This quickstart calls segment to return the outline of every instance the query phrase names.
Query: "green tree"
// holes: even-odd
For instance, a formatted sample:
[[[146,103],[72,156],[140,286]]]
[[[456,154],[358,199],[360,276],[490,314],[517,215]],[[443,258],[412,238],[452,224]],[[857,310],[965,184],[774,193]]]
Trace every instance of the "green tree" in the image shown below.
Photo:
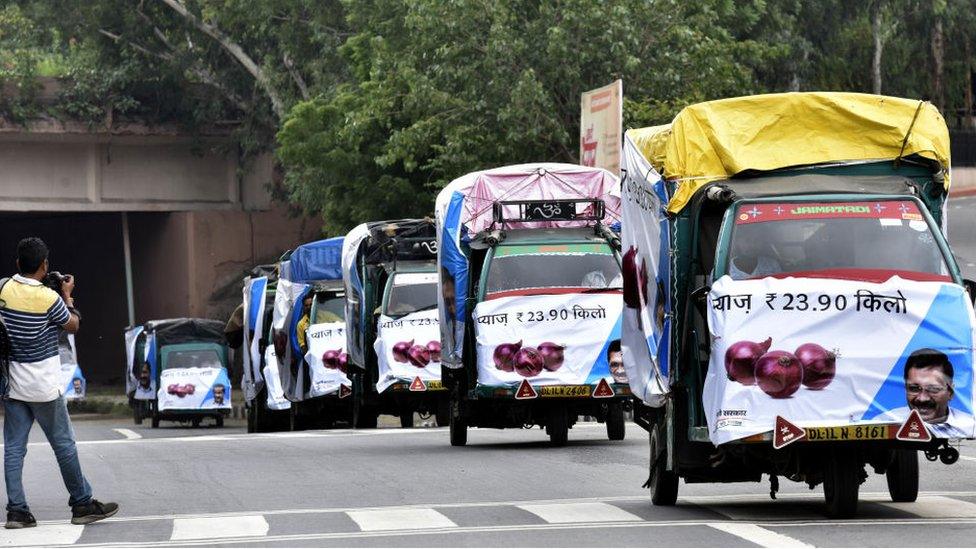
[[[742,14],[733,3],[624,0],[602,3],[580,0],[543,3],[525,0],[422,0],[406,3],[396,0],[346,2],[348,25],[356,31],[341,48],[352,78],[333,92],[296,106],[278,135],[279,155],[287,170],[286,181],[292,198],[311,212],[322,213],[327,231],[340,232],[365,219],[431,214],[434,194],[450,180],[471,170],[526,161],[576,161],[581,92],[622,78],[625,84],[626,120],[634,125],[665,121],[689,102],[762,90],[754,78],[754,67],[764,58],[764,45],[753,40],[735,40],[722,21]]]

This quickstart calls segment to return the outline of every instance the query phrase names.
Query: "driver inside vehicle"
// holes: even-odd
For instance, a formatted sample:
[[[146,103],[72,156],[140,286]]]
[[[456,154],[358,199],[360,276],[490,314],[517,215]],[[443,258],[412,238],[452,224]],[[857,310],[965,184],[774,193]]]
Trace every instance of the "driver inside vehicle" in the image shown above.
[[[758,235],[738,234],[734,240],[728,267],[728,273],[733,279],[738,280],[768,276],[783,271],[779,262],[772,254],[767,244],[758,238],[753,237]]]

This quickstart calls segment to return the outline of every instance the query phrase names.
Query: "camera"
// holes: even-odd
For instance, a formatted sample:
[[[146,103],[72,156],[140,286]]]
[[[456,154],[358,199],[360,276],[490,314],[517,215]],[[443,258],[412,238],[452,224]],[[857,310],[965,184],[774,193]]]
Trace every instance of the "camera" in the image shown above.
[[[62,284],[69,278],[57,271],[49,271],[48,273],[42,281],[43,285],[55,291],[58,295],[62,295]]]

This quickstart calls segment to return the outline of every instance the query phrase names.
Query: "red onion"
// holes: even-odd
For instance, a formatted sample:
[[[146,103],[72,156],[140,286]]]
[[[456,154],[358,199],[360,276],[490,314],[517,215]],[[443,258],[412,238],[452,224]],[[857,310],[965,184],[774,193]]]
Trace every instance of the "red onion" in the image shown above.
[[[544,368],[549,371],[556,371],[563,365],[564,359],[564,354],[565,346],[561,346],[551,342],[543,342],[537,347],[538,351],[542,356],[544,360]]]
[[[394,345],[392,351],[393,358],[396,362],[407,363],[409,362],[408,350],[414,345],[414,339],[409,342],[399,342]]]
[[[514,370],[514,362],[515,356],[522,346],[522,340],[517,343],[507,343],[498,345],[494,350],[493,357],[496,368],[500,370],[510,372]]]
[[[190,395],[194,394],[195,392],[195,386],[192,384],[187,383],[184,387],[185,392]]]
[[[761,390],[773,398],[780,399],[790,397],[798,390],[802,381],[803,369],[796,357],[787,351],[776,350],[765,353],[756,361],[755,375],[756,381]]]
[[[173,395],[177,394],[177,393],[179,389],[179,384],[170,384],[167,388],[167,393]]]
[[[836,354],[827,350],[815,343],[807,343],[798,347],[794,353],[803,370],[803,385],[812,390],[821,390],[831,383],[836,371]]]
[[[348,354],[344,352],[339,355],[338,360],[338,369],[345,373],[348,371]]]
[[[338,369],[339,365],[339,358],[341,353],[342,353],[341,349],[337,349],[333,350],[328,350],[323,353],[322,358],[325,367],[329,369]]]
[[[430,363],[430,353],[425,346],[418,345],[414,345],[409,349],[408,354],[409,362],[413,365],[419,368],[423,368]]]
[[[440,341],[432,340],[427,343],[426,347],[430,354],[430,360],[433,362],[441,362],[441,345]]]
[[[729,379],[745,385],[756,385],[755,368],[757,360],[770,349],[772,338],[768,338],[760,343],[745,340],[734,343],[729,346],[725,354],[725,367]]]
[[[545,360],[539,351],[532,347],[522,347],[516,354],[514,360],[514,371],[525,377],[533,377],[541,373],[545,365]]]
[[[623,288],[623,294],[625,305],[629,308],[635,309],[640,307],[639,282],[636,262],[637,248],[632,245],[622,258]]]

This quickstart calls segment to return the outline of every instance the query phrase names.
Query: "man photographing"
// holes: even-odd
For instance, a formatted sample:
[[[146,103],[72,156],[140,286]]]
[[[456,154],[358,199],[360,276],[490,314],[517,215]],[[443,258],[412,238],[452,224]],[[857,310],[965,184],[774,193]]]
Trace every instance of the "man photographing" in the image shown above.
[[[82,472],[64,396],[61,376],[58,343],[58,328],[71,333],[79,331],[80,319],[71,297],[75,282],[71,275],[62,276],[60,295],[43,284],[48,274],[48,248],[40,238],[32,237],[20,241],[17,248],[17,274],[5,281],[0,289],[0,314],[6,326],[10,341],[10,363],[7,395],[4,400],[4,466],[8,501],[6,529],[34,527],[36,522],[28,507],[22,481],[23,464],[27,449],[28,435],[35,420],[40,424],[56,456],[64,483],[70,495],[69,504],[72,510],[72,524],[88,524],[117,514],[118,504],[102,503],[92,498],[92,491]]]

